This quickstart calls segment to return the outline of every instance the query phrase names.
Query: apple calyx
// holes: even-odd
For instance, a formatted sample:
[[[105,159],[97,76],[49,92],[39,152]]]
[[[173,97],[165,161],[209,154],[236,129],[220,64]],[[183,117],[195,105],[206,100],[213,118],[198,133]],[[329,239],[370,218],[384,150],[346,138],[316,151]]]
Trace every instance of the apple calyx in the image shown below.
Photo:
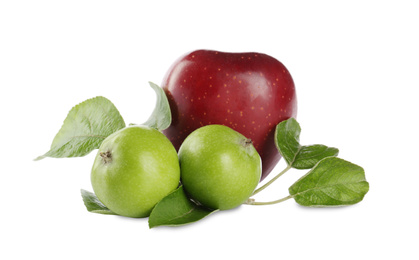
[[[110,151],[105,151],[107,152],[101,152],[100,155],[102,157],[102,161],[106,164],[111,162],[112,160],[112,155]]]
[[[242,143],[243,147],[248,147],[253,144],[252,140],[248,138],[243,139],[241,141],[241,145]]]

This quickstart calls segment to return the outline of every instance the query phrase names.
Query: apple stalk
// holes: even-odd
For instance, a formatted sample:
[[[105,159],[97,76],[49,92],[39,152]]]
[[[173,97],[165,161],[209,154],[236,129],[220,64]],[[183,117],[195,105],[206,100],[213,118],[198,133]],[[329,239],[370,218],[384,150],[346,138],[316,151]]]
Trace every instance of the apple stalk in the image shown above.
[[[289,170],[292,168],[289,164],[286,168],[279,173],[273,178],[265,184],[254,191],[252,195],[253,196],[257,194],[266,188],[270,185],[275,181]],[[245,204],[252,205],[267,205],[276,204],[287,200],[291,198],[292,198],[291,194],[290,196],[288,196],[278,200],[267,202],[257,202],[254,200],[256,199],[250,198],[245,202]]]

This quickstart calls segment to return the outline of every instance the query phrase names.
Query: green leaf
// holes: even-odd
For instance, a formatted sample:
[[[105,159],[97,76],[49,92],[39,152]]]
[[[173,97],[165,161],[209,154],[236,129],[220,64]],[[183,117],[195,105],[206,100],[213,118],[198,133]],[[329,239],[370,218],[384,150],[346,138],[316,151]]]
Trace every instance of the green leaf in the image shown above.
[[[101,203],[94,193],[81,189],[81,194],[85,205],[87,210],[90,212],[94,213],[112,215],[117,215],[106,207],[105,205]]]
[[[288,165],[292,165],[295,157],[299,151],[301,147],[299,142],[299,138],[301,130],[300,126],[294,118],[289,119],[281,122],[277,125],[275,133],[275,143],[278,150],[287,163]]]
[[[144,123],[142,124],[156,129],[159,130],[163,130],[169,127],[171,123],[172,118],[171,116],[171,112],[168,100],[166,95],[163,89],[157,85],[151,82],[149,82],[150,85],[156,93],[157,96],[156,105],[151,115],[148,120]]]
[[[298,169],[310,169],[314,167],[318,162],[324,158],[338,155],[339,151],[337,148],[329,147],[322,145],[316,144],[318,145],[301,146],[299,152],[296,154],[292,167]]]
[[[315,207],[328,207],[350,205],[360,202],[368,191],[369,189],[369,184],[366,180],[363,168],[342,159],[335,157],[329,157],[322,160],[311,170],[289,188],[290,195],[294,198],[297,203],[304,206]]]
[[[279,152],[285,160],[288,165],[294,168],[299,169],[311,169],[317,163],[324,158],[332,156],[337,156],[339,152],[338,148],[329,147],[322,145],[317,144],[317,145],[302,146],[299,142],[300,132],[301,134],[301,128],[298,122],[294,118],[290,118],[290,119],[283,121],[277,125],[275,133],[275,143]]]
[[[116,131],[125,127],[124,121],[119,112],[113,104],[112,102],[105,98],[100,96],[85,101],[72,108],[65,119],[62,127],[53,140],[50,150],[43,155],[36,158],[35,160],[39,160],[48,157],[60,158],[71,157],[78,157],[85,156],[93,150],[99,148],[100,145],[105,138]]]
[[[159,226],[178,226],[188,224],[199,220],[218,210],[211,210],[198,205],[191,201],[186,195],[182,186],[181,185],[178,189],[168,195],[164,198],[155,206],[150,215],[149,220],[149,227],[151,228]]]

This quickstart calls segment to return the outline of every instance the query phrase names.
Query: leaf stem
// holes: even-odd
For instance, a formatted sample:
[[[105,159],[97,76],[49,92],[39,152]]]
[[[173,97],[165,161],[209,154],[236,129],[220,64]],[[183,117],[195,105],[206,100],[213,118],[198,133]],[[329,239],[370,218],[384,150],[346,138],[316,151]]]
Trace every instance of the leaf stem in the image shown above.
[[[258,193],[263,190],[271,184],[277,179],[285,173],[290,169],[292,168],[292,167],[288,165],[285,169],[278,174],[268,182],[259,188],[255,190],[253,194],[251,195],[253,196],[257,194]]]
[[[257,202],[253,200],[255,199],[249,199],[249,200],[245,202],[245,204],[252,205],[270,205],[280,203],[289,199],[293,198],[293,195],[290,195],[288,196],[278,200],[267,202]]]

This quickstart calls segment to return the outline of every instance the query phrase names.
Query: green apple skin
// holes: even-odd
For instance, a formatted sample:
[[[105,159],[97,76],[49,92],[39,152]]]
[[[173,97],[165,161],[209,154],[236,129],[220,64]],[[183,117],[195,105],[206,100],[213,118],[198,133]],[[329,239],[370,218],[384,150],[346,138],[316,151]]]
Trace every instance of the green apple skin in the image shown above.
[[[207,125],[196,130],[189,135],[182,144],[179,150],[179,156],[181,171],[181,178],[183,186],[192,199],[209,208],[215,209],[226,210],[234,208],[242,204],[249,198],[259,183],[261,176],[261,158],[249,139],[229,127],[220,125]]]
[[[180,171],[179,162],[176,150],[168,139],[160,131],[144,126],[129,126],[114,133],[105,139],[101,145],[95,159],[91,174],[91,182],[95,193],[99,200],[112,211],[117,214],[123,216],[139,218],[148,216],[155,205],[167,195],[178,187],[180,180]]]

